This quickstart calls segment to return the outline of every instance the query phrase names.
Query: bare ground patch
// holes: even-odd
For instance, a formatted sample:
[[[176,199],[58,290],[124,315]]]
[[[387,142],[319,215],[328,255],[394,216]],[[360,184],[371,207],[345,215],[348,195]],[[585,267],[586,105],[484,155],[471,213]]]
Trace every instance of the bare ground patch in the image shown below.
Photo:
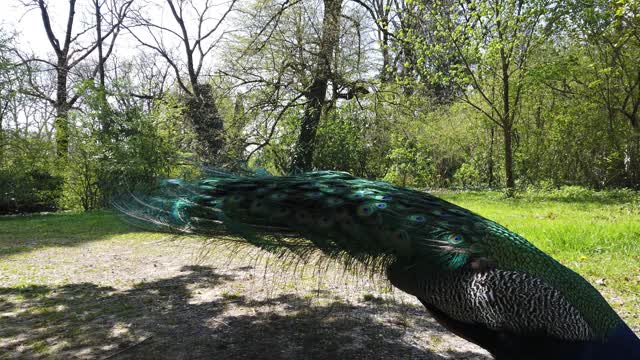
[[[163,235],[138,233],[125,233],[87,242],[80,242],[71,246],[56,246],[55,242],[40,248],[37,239],[21,244],[20,251],[0,256],[0,358],[107,359],[411,359],[456,359],[483,360],[491,358],[483,350],[450,334],[431,319],[417,302],[410,297],[390,289],[382,280],[346,274],[336,266],[320,271],[312,266],[293,268],[256,252],[216,251],[202,257],[202,240],[186,238],[175,240]]]

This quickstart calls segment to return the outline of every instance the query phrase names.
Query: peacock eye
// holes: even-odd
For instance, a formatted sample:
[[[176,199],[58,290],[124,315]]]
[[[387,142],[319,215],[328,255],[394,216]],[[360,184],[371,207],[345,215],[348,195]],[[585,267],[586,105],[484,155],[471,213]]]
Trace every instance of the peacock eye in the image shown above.
[[[456,245],[457,245],[463,242],[464,240],[462,237],[462,236],[455,234],[451,235],[450,235],[448,240],[451,244]]]
[[[368,216],[372,214],[373,213],[373,209],[370,205],[366,204],[359,206],[357,210],[357,215],[362,216]]]

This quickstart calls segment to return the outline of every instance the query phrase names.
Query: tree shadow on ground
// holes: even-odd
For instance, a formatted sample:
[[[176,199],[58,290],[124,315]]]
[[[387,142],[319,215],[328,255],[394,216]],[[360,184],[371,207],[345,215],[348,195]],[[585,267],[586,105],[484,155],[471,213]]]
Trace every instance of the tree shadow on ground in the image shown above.
[[[215,292],[236,282],[235,275],[222,274],[209,267],[191,266],[183,268],[179,276],[141,284],[125,291],[89,283],[73,284],[56,287],[39,286],[0,288],[0,358],[33,358],[168,359],[353,359],[489,359],[483,355],[465,351],[450,351],[444,355],[431,352],[426,347],[407,340],[407,333],[416,328],[428,331],[430,340],[437,341],[446,332],[420,309],[411,305],[379,301],[353,305],[331,300],[322,305],[312,304],[311,298],[288,294],[265,300],[248,299],[241,295]]]

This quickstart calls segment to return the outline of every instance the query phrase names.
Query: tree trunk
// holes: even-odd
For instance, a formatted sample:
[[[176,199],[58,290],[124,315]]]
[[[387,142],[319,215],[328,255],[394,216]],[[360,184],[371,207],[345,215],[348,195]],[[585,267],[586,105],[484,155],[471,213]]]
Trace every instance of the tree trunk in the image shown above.
[[[391,78],[390,65],[391,64],[389,46],[390,48],[389,41],[389,36],[387,31],[383,32],[382,47],[383,66],[382,71],[381,81],[384,83],[389,82]],[[386,27],[388,27],[388,24],[385,20],[384,25]]]
[[[5,158],[4,155],[4,150],[5,146],[4,141],[4,132],[3,123],[4,119],[5,105],[1,104],[3,108],[1,109],[0,110],[0,167],[3,167]]]
[[[512,147],[513,131],[513,121],[515,116],[512,114],[510,94],[510,83],[509,60],[505,53],[504,48],[500,48],[500,52],[502,68],[502,85],[503,89],[502,96],[502,112],[501,121],[504,137],[506,189],[507,196],[513,196],[515,189],[515,185],[513,173],[513,151]]]
[[[101,141],[105,142],[109,141],[113,119],[107,99],[106,84],[105,63],[106,61],[103,49],[102,20],[102,15],[100,1],[98,0],[94,0],[94,7],[96,19],[96,40],[98,60],[97,69],[98,77],[99,81],[98,86],[98,94],[101,103],[100,106],[101,110],[98,116],[101,124],[102,132]]]
[[[389,31],[389,18],[383,2],[381,0],[378,4],[377,12],[383,16],[379,19],[380,23],[382,39],[382,45],[381,43],[383,61],[381,75],[381,82],[385,83],[391,80],[391,76],[390,69],[391,61]]]
[[[322,34],[321,42],[313,79],[311,85],[305,93],[307,100],[305,107],[298,139],[295,147],[292,164],[292,171],[306,171],[311,170],[313,159],[317,129],[326,100],[325,99],[332,66],[334,53],[339,39],[339,25],[341,12],[342,0],[324,0],[324,10]]]
[[[494,150],[495,133],[494,128],[495,127],[491,126],[490,131],[490,143],[488,157],[488,184],[489,188],[493,188],[494,182],[494,160],[493,156]]]
[[[203,160],[206,165],[213,165],[218,157],[224,144],[223,137],[223,121],[220,115],[212,93],[212,87],[208,84],[201,84],[195,83],[193,86],[193,94],[187,98],[185,115],[189,121],[193,124],[196,134],[198,142],[198,151]]]
[[[56,90],[56,97],[54,107],[56,112],[56,116],[54,125],[56,133],[56,151],[59,158],[66,159],[68,154],[69,134],[69,125],[68,118],[70,107],[68,101],[67,85],[68,75],[65,59],[63,58],[58,60],[56,72],[57,77]]]
[[[325,100],[325,96],[327,88],[327,79],[316,79],[308,93],[307,97],[308,101],[305,107],[299,135],[295,150],[292,167],[292,171],[309,171],[312,167],[313,155],[315,148],[315,141],[317,130]]]
[[[628,176],[628,186],[634,189],[640,189],[640,122],[639,117],[636,113],[633,119],[631,119],[632,133],[627,152],[628,159],[626,168]]]
[[[504,141],[505,161],[506,188],[508,196],[512,196],[515,190],[515,185],[513,171],[513,160],[512,137],[512,129],[510,125],[506,126],[506,124],[503,128]]]
[[[102,26],[102,17],[100,4],[98,0],[94,0],[95,13],[96,19],[96,39],[98,54],[98,65],[99,83],[102,90],[104,90],[105,84],[105,72],[104,63],[105,61],[103,51]]]

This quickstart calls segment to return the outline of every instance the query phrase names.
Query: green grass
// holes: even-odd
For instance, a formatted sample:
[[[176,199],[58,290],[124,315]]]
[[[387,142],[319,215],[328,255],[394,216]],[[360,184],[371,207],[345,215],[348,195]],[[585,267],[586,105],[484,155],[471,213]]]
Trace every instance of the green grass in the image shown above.
[[[23,252],[46,247],[75,246],[88,241],[96,241],[131,232],[133,229],[112,213],[108,212],[97,211],[89,213],[62,213],[39,215],[20,216],[0,217],[0,256]]]

